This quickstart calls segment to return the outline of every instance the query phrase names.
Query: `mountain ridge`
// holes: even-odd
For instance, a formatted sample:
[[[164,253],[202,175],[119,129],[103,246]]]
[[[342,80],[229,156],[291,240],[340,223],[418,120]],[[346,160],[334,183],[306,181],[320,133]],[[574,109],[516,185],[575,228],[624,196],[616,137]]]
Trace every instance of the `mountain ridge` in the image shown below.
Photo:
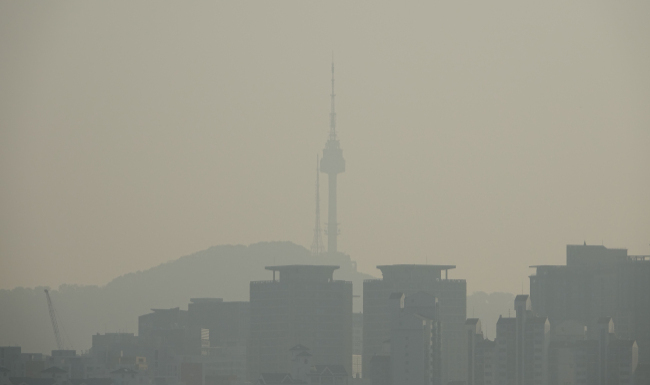
[[[127,273],[115,278],[103,286],[89,285],[61,285],[50,292],[68,348],[83,350],[90,349],[92,335],[99,332],[129,332],[137,334],[138,316],[148,313],[152,308],[187,308],[190,298],[201,297],[217,297],[229,301],[249,301],[249,281],[272,280],[272,273],[264,269],[265,266],[292,264],[324,264],[341,266],[334,273],[334,279],[352,281],[354,294],[362,295],[363,280],[377,278],[356,270],[356,263],[344,254],[314,257],[305,247],[289,242],[262,242],[248,245],[219,245],[171,260],[145,270]],[[0,346],[11,345],[22,346],[24,352],[39,352],[48,353],[56,347],[42,286],[33,288],[0,289]],[[496,322],[499,313],[504,315],[512,306],[513,295],[508,293],[476,294],[467,297],[468,317],[473,313],[484,319],[488,330],[493,329],[490,322]],[[362,308],[361,298],[354,298],[355,312],[360,312]]]

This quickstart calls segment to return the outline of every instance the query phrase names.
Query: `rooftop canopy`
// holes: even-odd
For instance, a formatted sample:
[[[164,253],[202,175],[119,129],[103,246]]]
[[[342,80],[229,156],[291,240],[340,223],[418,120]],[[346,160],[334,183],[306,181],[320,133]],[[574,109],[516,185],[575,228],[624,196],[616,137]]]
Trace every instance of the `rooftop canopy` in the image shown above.
[[[279,282],[296,281],[327,282],[334,280],[333,279],[333,272],[341,267],[340,266],[330,265],[284,265],[282,266],[268,266],[264,268],[274,272],[273,278],[275,282],[275,272],[280,272]]]
[[[456,265],[439,265],[417,264],[398,264],[394,265],[380,265],[376,267],[381,270],[384,280],[399,280],[404,279],[408,280],[412,278],[418,277],[430,279],[441,279],[441,272],[456,268]]]

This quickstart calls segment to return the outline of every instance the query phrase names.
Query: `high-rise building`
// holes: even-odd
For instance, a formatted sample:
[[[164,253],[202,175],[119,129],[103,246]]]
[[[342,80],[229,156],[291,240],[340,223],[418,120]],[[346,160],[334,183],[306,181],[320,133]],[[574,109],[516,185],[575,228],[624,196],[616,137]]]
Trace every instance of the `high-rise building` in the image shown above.
[[[465,324],[467,335],[468,357],[468,371],[467,385],[490,385],[495,384],[494,379],[494,371],[496,367],[495,356],[495,351],[496,343],[485,338],[484,337],[480,320],[476,318],[467,319]]]
[[[362,373],[362,365],[363,343],[363,313],[353,313],[353,358],[352,371],[351,376],[354,378],[361,377]]]
[[[20,361],[21,353],[21,347],[17,346],[0,346],[0,367],[7,369],[9,374],[13,376],[20,376],[19,372],[18,365]]]
[[[466,381],[467,375],[467,351],[465,334],[466,306],[466,280],[460,280],[448,279],[448,270],[456,267],[452,265],[386,265],[377,267],[382,271],[383,279],[364,280],[363,309],[364,316],[363,365],[364,377],[370,374],[370,360],[382,350],[383,343],[390,338],[390,303],[389,298],[392,293],[399,292],[403,293],[407,296],[421,291],[429,294],[438,299],[439,317],[441,324],[441,344],[442,348],[441,373],[441,383],[446,384],[451,381]],[[444,270],[445,276],[441,277]]]
[[[201,346],[201,340],[200,331],[198,337],[188,329],[188,312],[177,307],[168,309],[152,309],[151,313],[139,316],[138,321],[138,335],[140,343],[153,348],[163,348],[168,349],[170,353],[178,355],[191,354],[200,354]]]
[[[138,317],[138,337],[145,338],[153,337],[157,331],[165,331],[181,329],[185,329],[187,326],[187,311],[177,308],[163,309],[151,309],[152,312]]]
[[[250,302],[240,301],[232,302],[224,301],[220,298],[192,298],[188,306],[188,328],[192,336],[198,336],[201,331],[208,330],[209,342],[205,354],[210,355],[209,374],[224,376],[236,376],[240,379],[245,379],[247,375],[247,369],[246,364],[250,331],[249,327],[250,311]]]
[[[279,373],[290,372],[290,349],[297,345],[308,346],[313,365],[342,365],[348,374],[352,373],[352,282],[333,280],[333,273],[339,266],[297,265],[266,267],[274,273],[271,281],[254,281],[250,283],[250,331],[249,378],[259,378],[261,373]]]
[[[391,385],[441,385],[441,350],[440,325],[437,298],[425,292],[417,292],[406,297],[403,293],[393,293],[390,297],[391,326],[390,333],[390,361],[392,380]]]
[[[336,117],[335,104],[334,81],[334,65],[332,62],[332,72],[331,87],[332,85],[331,100],[330,125],[329,137],[326,143],[320,163],[320,168],[321,172],[328,174],[328,196],[327,253],[331,255],[338,253],[338,245],[337,241],[339,232],[337,214],[337,175],[345,171],[345,161],[343,157],[336,131]]]
[[[495,341],[496,357],[496,373],[494,379],[494,384],[511,385],[545,385],[547,381],[547,361],[548,347],[550,343],[550,325],[547,318],[534,315],[531,309],[530,299],[528,295],[518,295],[515,299],[515,305],[516,317],[510,318],[500,317],[497,323],[497,336]]]
[[[582,328],[572,327],[573,331],[570,336],[565,334],[562,338],[555,336],[549,347],[548,364],[548,385],[567,385],[590,384],[596,385],[641,384],[646,382],[635,382],[635,378],[638,361],[638,349],[635,341],[626,339],[618,339],[615,332],[615,326],[613,320],[607,316],[598,320],[593,333],[588,333]],[[592,339],[587,339],[589,335],[596,337]]]
[[[650,299],[650,256],[629,256],[626,249],[609,249],[603,246],[594,246],[586,245],[567,245],[566,265],[549,265],[533,266],[537,270],[530,278],[530,291],[533,311],[540,316],[547,316],[551,322],[552,334],[556,333],[555,328],[565,321],[572,320],[586,326],[589,333],[595,331],[598,320],[603,317],[612,317],[616,323],[617,333],[622,339],[636,340],[639,351],[639,363],[650,368]],[[589,339],[597,339],[592,334]]]

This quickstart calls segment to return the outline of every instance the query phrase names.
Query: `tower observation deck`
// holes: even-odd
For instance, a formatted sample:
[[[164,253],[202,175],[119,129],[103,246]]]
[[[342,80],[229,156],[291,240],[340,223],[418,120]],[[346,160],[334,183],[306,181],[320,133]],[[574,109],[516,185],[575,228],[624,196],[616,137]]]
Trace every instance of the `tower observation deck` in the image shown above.
[[[328,174],[328,203],[327,244],[327,253],[331,255],[338,252],[337,239],[339,232],[337,218],[337,175],[345,171],[345,160],[343,159],[342,152],[336,133],[336,119],[335,104],[334,81],[334,64],[332,61],[331,100],[330,125],[329,137],[326,143],[320,163],[320,171],[324,173]]]

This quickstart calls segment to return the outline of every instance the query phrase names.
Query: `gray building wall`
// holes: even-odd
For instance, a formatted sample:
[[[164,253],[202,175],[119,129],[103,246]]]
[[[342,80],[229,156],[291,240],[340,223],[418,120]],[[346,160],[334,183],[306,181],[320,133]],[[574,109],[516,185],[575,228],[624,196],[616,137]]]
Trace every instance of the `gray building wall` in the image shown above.
[[[551,340],[550,331],[550,324],[547,318],[535,316],[530,309],[530,300],[528,295],[518,295],[515,299],[516,318],[500,318],[497,323],[496,352],[496,374],[494,379],[496,384],[511,385],[546,385],[547,379],[548,364],[547,360],[548,348]]]
[[[440,323],[438,319],[438,306],[436,298],[426,292],[418,292],[407,297],[402,293],[393,293],[390,298],[391,325],[390,336],[390,356],[392,379],[392,385],[410,384],[415,385],[440,385],[440,357],[441,353],[440,338]]]
[[[342,365],[348,374],[352,373],[352,282],[333,280],[333,273],[339,266],[320,266],[292,265],[266,268],[274,272],[272,281],[254,281],[250,283],[250,331],[249,378],[258,378],[260,373],[267,372],[271,373],[290,372],[289,348],[299,344],[308,347],[314,365]]]
[[[390,294],[394,292],[403,292],[406,296],[422,291],[432,295],[438,299],[441,327],[442,360],[441,365],[441,378],[443,385],[452,380],[461,381],[466,381],[467,360],[466,343],[464,324],[466,319],[466,280],[459,280],[447,279],[441,275],[443,270],[451,269],[455,266],[423,265],[392,265],[378,267],[382,272],[384,278],[364,281],[363,309],[364,316],[363,367],[369,367],[370,359],[381,350],[383,342],[390,338],[390,322],[389,299]],[[364,368],[364,377],[366,372]]]
[[[606,317],[613,317],[620,338],[637,340],[639,352],[639,363],[650,366],[650,297],[646,293],[650,292],[650,256],[629,256],[626,249],[609,249],[603,246],[583,245],[567,245],[567,264],[560,266],[534,266],[537,272],[530,276],[530,288],[532,308],[536,314],[548,317],[554,334],[554,328],[568,320],[575,320],[586,326],[588,330],[593,331],[599,318]],[[598,338],[592,334],[589,338]]]

